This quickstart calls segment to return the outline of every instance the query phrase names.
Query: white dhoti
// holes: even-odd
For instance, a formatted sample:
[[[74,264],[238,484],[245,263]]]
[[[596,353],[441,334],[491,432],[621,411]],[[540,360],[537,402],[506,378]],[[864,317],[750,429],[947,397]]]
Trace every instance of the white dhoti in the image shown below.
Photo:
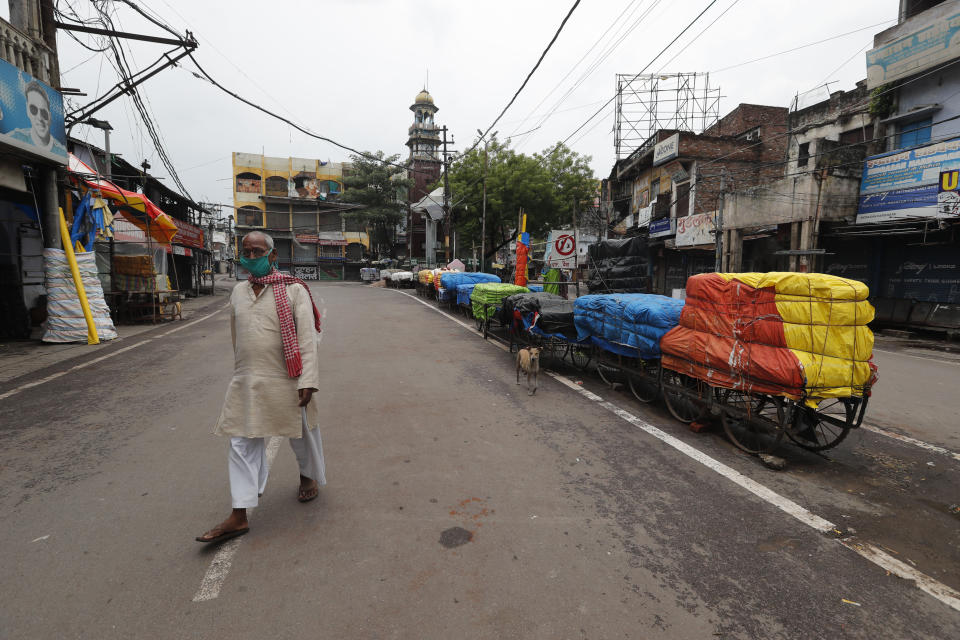
[[[269,466],[267,458],[267,438],[261,437],[251,438],[234,436],[230,438],[229,463],[229,476],[233,508],[250,508],[258,506],[258,494],[264,493],[269,473]],[[300,474],[314,480],[321,486],[326,484],[322,443],[319,428],[309,429],[304,414],[301,438],[290,438],[289,442],[297,460]]]

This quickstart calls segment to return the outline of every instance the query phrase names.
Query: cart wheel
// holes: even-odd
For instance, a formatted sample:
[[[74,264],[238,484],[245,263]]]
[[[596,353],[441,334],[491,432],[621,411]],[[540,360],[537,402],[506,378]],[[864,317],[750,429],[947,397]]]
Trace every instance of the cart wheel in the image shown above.
[[[572,364],[578,369],[582,371],[587,369],[592,356],[590,349],[576,344],[571,344],[568,352]]]
[[[661,387],[666,405],[670,413],[679,421],[686,424],[696,421],[705,415],[707,398],[703,385],[698,379],[667,369],[661,369]]]
[[[616,384],[623,382],[623,375],[619,368],[606,363],[602,360],[598,358],[596,365],[597,372],[600,377],[606,384],[612,388]]]
[[[731,442],[743,451],[753,454],[767,453],[774,450],[783,438],[784,406],[782,398],[775,396],[757,396],[734,390],[725,389],[720,392],[721,405],[721,418],[724,430]]]
[[[811,451],[822,451],[838,445],[845,439],[854,423],[860,398],[829,398],[821,401],[815,409],[797,404],[795,419],[787,430],[788,437],[798,446]]]
[[[550,339],[546,345],[550,355],[554,362],[559,363],[566,355],[570,345],[564,342],[554,339]]]
[[[659,373],[659,362],[647,361],[638,358],[636,371],[629,372],[627,377],[629,387],[635,398],[641,402],[648,403],[655,401],[660,394]]]

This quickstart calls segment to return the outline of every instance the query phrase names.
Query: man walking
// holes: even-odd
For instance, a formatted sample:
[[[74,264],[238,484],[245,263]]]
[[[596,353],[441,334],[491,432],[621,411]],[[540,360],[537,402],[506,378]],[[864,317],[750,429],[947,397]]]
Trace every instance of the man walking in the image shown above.
[[[255,230],[243,238],[240,264],[251,273],[248,280],[237,285],[231,294],[231,327],[235,360],[235,369],[214,434],[230,436],[229,474],[233,511],[226,520],[196,539],[205,543],[221,542],[249,532],[246,510],[256,506],[265,488],[269,471],[266,453],[266,440],[272,436],[289,437],[300,469],[299,502],[307,502],[317,497],[320,485],[326,484],[317,403],[311,403],[312,394],[319,388],[316,333],[320,330],[320,317],[308,288],[301,280],[279,273],[273,266],[277,257],[272,237]]]

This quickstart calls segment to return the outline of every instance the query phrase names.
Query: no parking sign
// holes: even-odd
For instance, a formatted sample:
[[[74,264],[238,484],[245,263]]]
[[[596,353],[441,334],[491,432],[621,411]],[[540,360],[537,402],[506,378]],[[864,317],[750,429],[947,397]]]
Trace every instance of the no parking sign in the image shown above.
[[[576,254],[576,239],[571,231],[561,230],[550,231],[547,245],[545,259],[546,266],[553,268],[572,269],[576,268],[577,255]]]

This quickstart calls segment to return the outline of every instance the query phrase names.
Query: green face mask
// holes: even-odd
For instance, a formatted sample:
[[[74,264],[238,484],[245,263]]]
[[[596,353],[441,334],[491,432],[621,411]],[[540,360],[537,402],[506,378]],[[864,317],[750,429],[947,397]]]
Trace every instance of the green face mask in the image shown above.
[[[240,261],[240,265],[255,277],[262,277],[268,275],[273,269],[268,256],[262,256],[255,258],[248,258],[244,256],[241,256]]]

